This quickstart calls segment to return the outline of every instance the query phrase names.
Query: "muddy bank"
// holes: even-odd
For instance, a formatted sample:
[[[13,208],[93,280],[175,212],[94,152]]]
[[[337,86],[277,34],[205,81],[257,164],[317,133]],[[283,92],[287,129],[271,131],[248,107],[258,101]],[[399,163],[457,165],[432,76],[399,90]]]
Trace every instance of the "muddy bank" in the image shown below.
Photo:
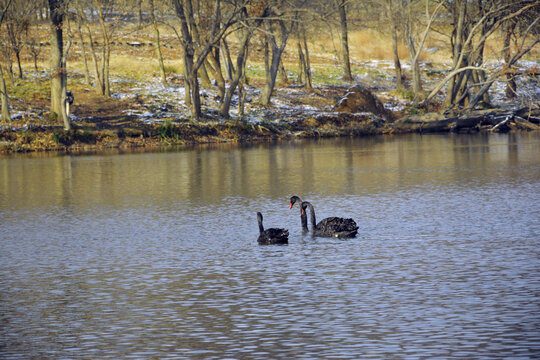
[[[356,113],[323,112],[316,114],[310,114],[285,121],[275,120],[252,122],[237,120],[227,121],[211,120],[172,122],[168,121],[160,124],[147,124],[139,122],[128,122],[119,127],[99,128],[77,123],[71,131],[64,131],[61,127],[39,126],[16,129],[10,128],[0,130],[0,153],[43,151],[73,152],[96,151],[108,149],[153,149],[165,147],[223,142],[244,143],[266,141],[291,138],[306,138],[356,136],[374,136],[388,134],[452,132],[466,133],[479,132],[540,131],[540,110],[531,111],[524,109],[513,111],[492,109],[463,114],[446,115],[435,113],[405,116],[393,122],[368,112]]]
[[[78,125],[74,125],[72,130],[66,131],[59,127],[50,127],[40,126],[0,130],[0,153],[7,153],[41,151],[56,151],[65,152],[94,151],[117,148],[119,149],[144,148],[152,149],[164,147],[212,143],[243,143],[291,138],[303,138],[374,135],[383,133],[383,122],[370,114],[350,114],[346,115],[328,114],[286,122],[264,121],[255,123],[243,121],[187,121],[179,123],[167,122],[160,124],[144,124],[138,123],[131,126],[110,128],[96,128]]]

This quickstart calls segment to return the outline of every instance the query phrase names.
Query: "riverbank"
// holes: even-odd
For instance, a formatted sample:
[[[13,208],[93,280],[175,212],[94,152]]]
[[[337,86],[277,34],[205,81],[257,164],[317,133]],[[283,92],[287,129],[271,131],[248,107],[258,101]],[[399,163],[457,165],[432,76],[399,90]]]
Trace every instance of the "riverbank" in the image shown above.
[[[190,120],[190,108],[184,103],[185,93],[182,75],[169,74],[167,87],[161,84],[158,78],[151,77],[147,80],[129,77],[117,77],[110,99],[100,95],[84,83],[82,74],[73,72],[70,88],[75,98],[71,114],[72,131],[63,131],[59,121],[49,117],[48,71],[31,72],[9,91],[16,96],[10,100],[14,109],[10,124],[0,124],[0,153],[47,151],[71,152],[113,149],[148,149],[208,143],[265,141],[288,138],[306,138],[352,136],[367,136],[402,133],[500,131],[538,130],[540,114],[537,109],[531,111],[522,104],[533,104],[537,80],[533,77],[520,79],[518,84],[523,96],[511,100],[504,96],[504,82],[496,82],[491,93],[493,108],[467,113],[440,114],[436,104],[428,111],[413,106],[410,92],[405,89],[395,90],[390,63],[382,61],[364,61],[361,65],[365,72],[355,78],[356,84],[319,84],[311,89],[292,83],[281,83],[276,87],[271,106],[265,107],[258,102],[262,80],[254,77],[245,89],[244,114],[239,114],[237,94],[233,99],[230,118],[223,118],[218,113],[220,98],[215,88],[203,88],[202,93],[204,119]],[[432,85],[444,76],[444,64],[422,63],[424,82]],[[362,97],[366,88],[370,93],[360,106],[353,95]],[[524,63],[522,68],[527,69],[533,65]]]
[[[58,126],[47,126],[39,125],[17,128],[11,127],[0,130],[0,154],[45,151],[70,152],[97,151],[111,149],[152,149],[211,143],[243,143],[267,141],[281,139],[302,138],[373,136],[389,134],[418,133],[457,132],[464,133],[483,132],[540,131],[540,111],[490,109],[465,114],[450,116],[435,113],[408,115],[392,122],[371,113],[349,113],[323,112],[316,114],[296,114],[296,118],[270,120],[250,121],[235,119],[221,120],[209,118],[198,121],[186,120],[178,122],[169,120],[161,123],[146,123],[126,118],[119,124],[75,124],[72,130],[66,131]]]

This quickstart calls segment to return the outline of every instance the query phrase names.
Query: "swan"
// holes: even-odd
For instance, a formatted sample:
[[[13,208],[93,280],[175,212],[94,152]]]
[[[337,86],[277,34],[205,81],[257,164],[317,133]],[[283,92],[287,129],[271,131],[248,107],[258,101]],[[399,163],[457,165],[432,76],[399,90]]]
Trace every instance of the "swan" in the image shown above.
[[[300,205],[302,202],[302,201],[298,196],[294,195],[291,197],[290,198],[290,204],[289,209],[291,209],[292,208],[294,204],[298,202]]]
[[[261,213],[257,211],[257,216],[259,231],[258,243],[262,245],[277,244],[288,244],[288,238],[289,234],[288,230],[279,228],[272,228],[265,230],[263,226],[263,217]]]
[[[306,213],[306,208],[309,208],[311,212],[311,220],[313,235],[324,237],[349,238],[355,237],[357,233],[358,227],[355,221],[351,218],[347,219],[338,217],[331,217],[323,219],[317,225],[314,208],[311,203],[304,201],[301,204],[301,209],[302,213]]]
[[[307,215],[301,208],[301,223],[303,232],[308,232]],[[289,209],[291,209],[295,203],[297,203],[301,206],[302,200],[297,196],[295,195],[290,198],[290,204]]]

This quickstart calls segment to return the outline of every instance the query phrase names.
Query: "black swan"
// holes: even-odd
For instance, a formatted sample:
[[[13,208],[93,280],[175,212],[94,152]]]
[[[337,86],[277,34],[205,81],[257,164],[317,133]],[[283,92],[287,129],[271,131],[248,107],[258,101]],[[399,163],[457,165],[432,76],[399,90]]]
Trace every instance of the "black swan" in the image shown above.
[[[311,219],[313,235],[318,236],[325,237],[348,238],[356,237],[358,227],[356,223],[353,219],[348,219],[337,217],[330,217],[324,219],[317,224],[316,221],[314,208],[311,203],[305,201],[301,203],[301,211],[305,214],[307,208],[309,208],[311,212]]]
[[[292,208],[294,204],[298,202],[299,204],[299,206],[302,202],[302,200],[297,196],[295,195],[290,198],[290,204],[289,209],[291,209]]]
[[[301,208],[301,222],[303,232],[308,232],[307,215]],[[291,209],[292,208],[294,204],[298,202],[300,206],[301,207],[302,200],[297,196],[292,196],[290,199],[290,204],[289,209]]]
[[[263,217],[261,213],[257,211],[257,217],[259,228],[260,234],[258,238],[258,243],[262,245],[277,244],[288,244],[288,238],[289,234],[288,230],[284,229],[276,228],[272,228],[265,230],[262,223]]]

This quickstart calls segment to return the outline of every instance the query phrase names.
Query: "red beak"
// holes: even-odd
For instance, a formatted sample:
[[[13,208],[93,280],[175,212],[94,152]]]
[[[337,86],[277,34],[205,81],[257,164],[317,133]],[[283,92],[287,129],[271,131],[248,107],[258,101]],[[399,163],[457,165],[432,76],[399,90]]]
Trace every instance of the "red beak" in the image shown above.
[[[293,204],[291,201],[290,204],[289,208],[290,210],[293,206]]]
[[[302,216],[305,212],[304,209],[301,209]]]

